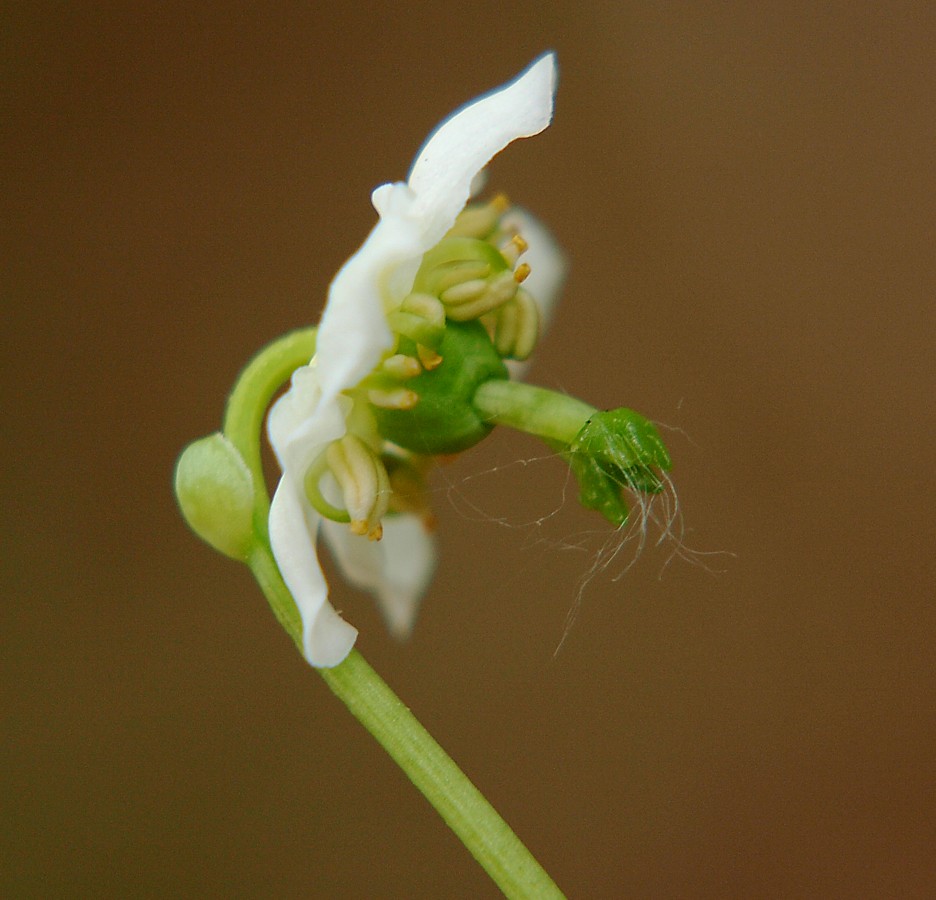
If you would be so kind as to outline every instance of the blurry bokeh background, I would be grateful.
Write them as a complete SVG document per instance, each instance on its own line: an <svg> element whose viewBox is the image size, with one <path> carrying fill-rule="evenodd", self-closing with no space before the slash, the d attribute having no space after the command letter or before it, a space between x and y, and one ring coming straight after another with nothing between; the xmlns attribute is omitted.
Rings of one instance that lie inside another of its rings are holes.
<svg viewBox="0 0 936 900"><path fill-rule="evenodd" d="M1 889L5 896L145 896L488 897L497 891L431 809L294 651L247 572L201 545L179 520L170 489L173 461L184 443L217 427L226 391L250 353L284 331L316 320L330 277L372 227L371 188L402 176L429 129L457 105L509 78L547 47L558 50L562 76L553 128L498 158L489 181L549 222L573 261L566 293L531 377L602 406L631 405L667 426L691 561L650 545L632 567L633 545L587 577L612 533L577 508L562 465L522 436L499 432L435 480L442 560L412 641L401 647L387 636L370 601L333 579L335 602L362 631L358 646L494 803L570 896L922 896L935 890L933 493L936 82L932 4L415 3L279 4L263 8L13 3L2 12L3 509ZM579 595L579 616L555 655Z"/></svg>

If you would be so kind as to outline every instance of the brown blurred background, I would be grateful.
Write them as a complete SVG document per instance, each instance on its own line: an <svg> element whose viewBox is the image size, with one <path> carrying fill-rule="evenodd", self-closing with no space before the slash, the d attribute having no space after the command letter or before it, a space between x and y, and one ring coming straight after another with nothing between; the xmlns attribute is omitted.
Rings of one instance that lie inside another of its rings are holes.
<svg viewBox="0 0 936 900"><path fill-rule="evenodd" d="M336 603L361 630L361 650L475 780L571 897L921 896L935 892L933 455L935 15L931 4L417 3L286 5L255 9L83 4L9 5L2 14L5 579L2 634L3 787L0 886L5 896L489 897L497 891L433 812L294 651L247 572L196 541L179 520L169 486L174 458L186 441L217 428L226 391L249 354L279 333L316 320L329 279L371 227L370 189L402 176L429 129L456 106L511 76L547 47L558 50L562 73L554 127L498 158L490 181L550 222L574 264L563 300L532 377L602 406L631 405L667 425L690 549L725 553L669 562L672 546L650 547L622 577L632 546L586 584L577 621L555 657L568 614L609 531L577 508L562 466L521 435L498 433L436 480L442 560L412 642L402 647L387 637L370 601L333 579Z"/></svg>

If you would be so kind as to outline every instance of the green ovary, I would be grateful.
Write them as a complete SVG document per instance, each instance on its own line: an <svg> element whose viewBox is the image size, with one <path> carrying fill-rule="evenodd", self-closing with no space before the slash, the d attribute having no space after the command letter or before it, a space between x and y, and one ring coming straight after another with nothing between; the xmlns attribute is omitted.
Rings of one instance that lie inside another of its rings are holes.
<svg viewBox="0 0 936 900"><path fill-rule="evenodd" d="M381 434L385 439L415 453L432 455L458 453L476 444L489 434L494 425L483 420L470 402L479 385L492 379L508 379L508 371L494 347L486 330L476 321L462 323L448 322L438 351L444 361L435 368L407 381L405 386L420 396L417 404L409 411L371 407ZM406 339L401 339L397 353L416 355L416 346Z"/></svg>

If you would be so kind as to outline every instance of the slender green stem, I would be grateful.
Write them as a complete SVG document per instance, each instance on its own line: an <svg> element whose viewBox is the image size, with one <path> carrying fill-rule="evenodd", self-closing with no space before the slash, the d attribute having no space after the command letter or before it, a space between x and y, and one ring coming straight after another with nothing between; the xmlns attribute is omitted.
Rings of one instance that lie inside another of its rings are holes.
<svg viewBox="0 0 936 900"><path fill-rule="evenodd" d="M563 898L563 894L494 808L359 653L354 650L338 667L316 670L340 700L385 749L448 824L507 897L528 900ZM230 397L224 421L224 433L242 455L253 475L256 499L254 518L256 539L247 561L276 617L298 648L302 650L302 622L295 604L281 576L271 552L266 519L270 507L260 458L260 433L266 407L281 385L297 367L309 361L314 350L315 329L291 333L265 348L247 365Z"/></svg>
<svg viewBox="0 0 936 900"><path fill-rule="evenodd" d="M321 674L332 690L387 751L462 841L508 898L563 898L561 891L489 802L357 651L353 652L338 668L321 670Z"/></svg>
<svg viewBox="0 0 936 900"><path fill-rule="evenodd" d="M336 668L317 670L334 693L389 754L463 842L468 850L509 898L562 898L563 894L494 808L383 680L369 665L360 653L355 650ZM259 546L250 560L250 566L281 623L299 648L302 643L301 621L290 616L282 617L279 611L295 606L269 552Z"/></svg>
<svg viewBox="0 0 936 900"><path fill-rule="evenodd" d="M595 408L570 396L519 382L499 379L493 379L482 383L473 396L472 405L486 421L511 427L548 440L568 444L572 442L592 415L596 412Z"/></svg>

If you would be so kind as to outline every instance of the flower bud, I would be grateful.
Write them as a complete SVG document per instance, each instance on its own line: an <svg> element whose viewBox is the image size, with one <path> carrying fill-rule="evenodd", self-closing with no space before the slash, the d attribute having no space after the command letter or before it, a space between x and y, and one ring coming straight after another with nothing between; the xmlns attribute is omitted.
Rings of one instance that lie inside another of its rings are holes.
<svg viewBox="0 0 936 900"><path fill-rule="evenodd" d="M250 471L237 449L223 434L217 432L194 442L185 448L178 461L175 472L175 491L184 518L195 533L215 549L229 557L242 561L246 560L255 539L253 528L254 487Z"/></svg>

